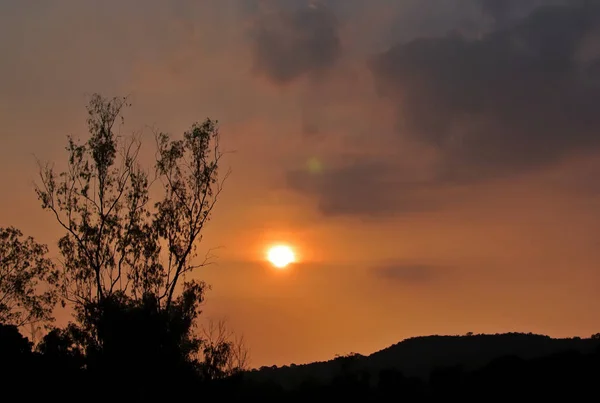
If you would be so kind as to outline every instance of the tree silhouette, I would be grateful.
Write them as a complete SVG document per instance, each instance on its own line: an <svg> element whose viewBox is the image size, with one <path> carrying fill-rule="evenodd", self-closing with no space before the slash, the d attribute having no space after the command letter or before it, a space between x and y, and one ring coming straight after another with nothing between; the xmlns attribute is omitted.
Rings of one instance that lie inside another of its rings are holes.
<svg viewBox="0 0 600 403"><path fill-rule="evenodd" d="M156 135L157 152L154 178L140 164L138 159L141 146L140 138L133 136L125 138L115 135L114 126L118 120L123 120L122 111L127 104L125 98L106 99L95 93L88 106L88 119L89 139L81 144L70 136L67 144L68 158L67 170L58 174L50 164L44 164L40 171L41 185L35 188L44 209L51 211L66 233L58 242L63 259L62 266L65 276L65 298L77 305L97 303L116 294L122 294L140 301L146 293L153 295L164 309L169 309L178 286L185 275L207 262L195 263L197 242L222 189L222 181L218 182L218 163L223 154L219 149L219 134L216 122L208 119L185 132L182 140L172 140L164 132ZM162 198L150 204L150 189L154 183L159 183ZM192 281L183 286L194 290Z"/></svg>
<svg viewBox="0 0 600 403"><path fill-rule="evenodd" d="M24 378L29 377L33 372L31 367L32 361L32 343L20 333L18 328L14 325L0 324L0 370L2 374L2 387L0 390L3 394L12 388Z"/></svg>
<svg viewBox="0 0 600 403"><path fill-rule="evenodd" d="M8 228L0 228L0 323L18 327L52 321L52 312L57 300L59 273L50 259L46 258L47 246L38 243L31 237L24 237L21 231L13 227Z"/></svg>
<svg viewBox="0 0 600 403"><path fill-rule="evenodd" d="M62 296L74 307L77 323L44 339L44 350L56 352L81 351L86 358L86 369L105 376L140 376L148 382L173 379L200 367L203 340L193 332L208 285L187 276L209 262L210 255L198 263L196 249L229 172L219 180L219 162L223 155L219 148L218 123L209 119L195 124L176 141L164 133L157 133L154 172L143 168L140 162L141 141L138 136L123 137L115 134L115 125L123 122L122 111L128 104L126 98L107 99L95 93L87 107L89 138L82 143L68 136L66 170L57 173L51 164L40 164L40 183L35 189L43 208L51 212L66 233L58 242L62 260L59 266L63 275ZM219 351L227 354L220 365L227 366L233 353L229 341L220 340ZM150 387L143 393L153 393Z"/></svg>
<svg viewBox="0 0 600 403"><path fill-rule="evenodd" d="M202 344L203 360L200 366L201 371L205 379L213 380L226 378L248 369L249 359L249 354L244 341L243 337L236 338L234 334L228 328L225 321L221 320L217 322L210 320L207 325L202 330Z"/></svg>

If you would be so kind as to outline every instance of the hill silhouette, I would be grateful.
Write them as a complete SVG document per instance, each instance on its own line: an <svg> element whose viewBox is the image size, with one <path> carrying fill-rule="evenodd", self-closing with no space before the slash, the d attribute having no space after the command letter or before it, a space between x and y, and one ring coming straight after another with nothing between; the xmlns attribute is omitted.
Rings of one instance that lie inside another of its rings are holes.
<svg viewBox="0 0 600 403"><path fill-rule="evenodd" d="M245 376L250 381L275 383L285 388L295 388L308 381L312 382L327 383L346 373L367 373L372 376L386 370L397 371L408 377L415 377L425 380L436 370L444 368L459 368L465 371L478 370L497 360L509 357L522 360L535 359L570 352L585 354L593 353L600 345L600 340L596 335L589 338L552 338L548 336L530 333L506 333L504 334L486 334L445 336L437 335L410 338L367 356L352 354L337 357L328 361L278 367L263 367L251 371Z"/></svg>

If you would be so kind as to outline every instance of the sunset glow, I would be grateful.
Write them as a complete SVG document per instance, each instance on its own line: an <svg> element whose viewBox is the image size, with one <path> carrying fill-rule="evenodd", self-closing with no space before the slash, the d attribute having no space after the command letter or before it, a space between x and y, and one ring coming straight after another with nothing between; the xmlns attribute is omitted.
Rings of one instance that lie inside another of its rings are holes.
<svg viewBox="0 0 600 403"><path fill-rule="evenodd" d="M0 191L0 230L13 227L47 248L47 266L39 274L70 273L55 286L63 293L83 284L96 294L101 281L112 296L120 286L142 302L146 288L176 282L172 297L159 290L155 298L170 309L188 285L206 286L206 300L198 308L198 338L210 320L223 321L251 348L250 368L286 366L328 361L341 354L379 352L409 337L526 331L565 339L600 334L600 113L594 112L600 98L600 0L391 0L62 1L0 1ZM107 99L128 97L110 132L91 132L89 104L95 92ZM20 282L8 286L1 265L13 251L0 249L0 323L8 305L2 290L26 290ZM51 308L57 329L75 321L73 303ZM114 162L107 171L89 172L100 156ZM178 155L184 144L199 157L199 166ZM93 154L89 144L103 144L107 135L118 141ZM201 127L206 118L218 124L208 137ZM71 393L70 374L58 394ZM34 267L26 259L13 259L27 269ZM75 208L82 219L76 222L67 210ZM86 157L70 156L75 144ZM147 269L148 275L128 274L129 270ZM180 158L181 170L172 167L171 158ZM171 148L160 144L163 137L175 142ZM45 200L38 191L50 192L55 200ZM156 269L172 272L158 279Z"/></svg>

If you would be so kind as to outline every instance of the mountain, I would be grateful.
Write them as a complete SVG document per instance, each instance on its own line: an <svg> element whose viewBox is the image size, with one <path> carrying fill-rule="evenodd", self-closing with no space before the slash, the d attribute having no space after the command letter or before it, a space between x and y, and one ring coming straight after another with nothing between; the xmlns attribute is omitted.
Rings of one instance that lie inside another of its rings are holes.
<svg viewBox="0 0 600 403"><path fill-rule="evenodd" d="M489 335L484 334L459 336L429 336L410 338L368 356L356 354L335 358L329 361L279 367L264 367L250 371L246 375L246 379L251 381L275 383L287 388L295 387L306 381L329 382L336 376L346 371L357 372L367 372L373 376L385 369L393 369L401 371L405 376L427 378L432 371L439 368L460 367L465 370L479 369L497 358L510 356L525 359L537 358L563 352L572 351L590 353L600 346L600 337L596 335L586 339L576 338L555 339L548 336L529 333L508 333Z"/></svg>

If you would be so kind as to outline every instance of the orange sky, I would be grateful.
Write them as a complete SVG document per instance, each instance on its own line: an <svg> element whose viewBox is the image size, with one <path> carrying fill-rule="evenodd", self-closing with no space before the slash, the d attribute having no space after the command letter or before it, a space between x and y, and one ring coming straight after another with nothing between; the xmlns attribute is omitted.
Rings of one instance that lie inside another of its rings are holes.
<svg viewBox="0 0 600 403"><path fill-rule="evenodd" d="M50 216L40 209L31 184L36 178L36 159L63 161L66 134L85 133L85 103L93 91L108 96L130 94L133 107L127 110L124 131L142 130L151 140L150 125L176 134L208 116L221 122L222 138L232 172L200 250L217 247L218 263L197 273L213 286L205 306L206 318L227 318L234 330L243 333L251 349L253 366L309 362L351 352L370 353L409 336L474 332L532 331L557 336L589 335L599 331L596 313L600 308L599 229L600 119L592 111L600 98L600 21L598 9L584 10L569 0L509 1L501 8L494 0L368 1L226 0L212 2L143 0L125 2L60 0L42 1L0 2L0 211L0 226L14 225L54 247L61 232ZM302 261L283 273L262 262L265 247L280 240L296 247ZM569 23L582 15L592 16L583 26ZM307 167L310 160L319 161L321 169L312 173ZM551 4L568 4L561 9L539 8ZM152 156L150 141L145 156Z"/></svg>

